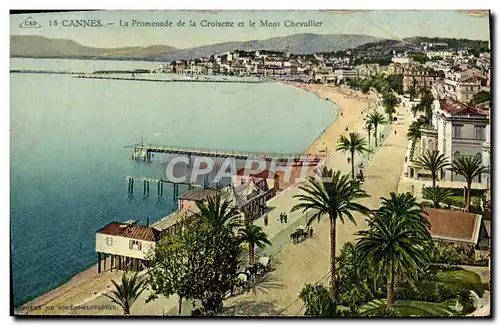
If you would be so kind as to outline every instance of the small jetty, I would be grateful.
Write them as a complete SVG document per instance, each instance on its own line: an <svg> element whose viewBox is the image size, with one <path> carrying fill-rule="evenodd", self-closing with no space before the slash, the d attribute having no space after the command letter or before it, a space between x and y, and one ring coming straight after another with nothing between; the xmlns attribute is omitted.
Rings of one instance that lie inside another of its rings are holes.
<svg viewBox="0 0 500 326"><path fill-rule="evenodd" d="M274 160L272 159L287 161L291 159L298 161L302 161L319 162L325 155L289 154L279 154L254 152L236 151L211 149L188 147L182 147L163 145L158 145L150 144L151 145L138 144L132 145L126 146L126 148L134 148L132 159L147 161L151 161L152 153L162 153L184 155L188 157L195 156L243 159L259 159Z"/></svg>
<svg viewBox="0 0 500 326"><path fill-rule="evenodd" d="M134 189L134 181L143 182L143 193L144 197L149 196L150 190L150 183L157 183L157 193L158 197L163 197L163 184L166 183L172 184L174 189L173 194L173 200L176 200L179 194L179 185L187 186L189 190L196 187L203 187L200 185L184 182L173 182L168 180L138 176L124 176L123 178L128 181L128 193L133 195Z"/></svg>

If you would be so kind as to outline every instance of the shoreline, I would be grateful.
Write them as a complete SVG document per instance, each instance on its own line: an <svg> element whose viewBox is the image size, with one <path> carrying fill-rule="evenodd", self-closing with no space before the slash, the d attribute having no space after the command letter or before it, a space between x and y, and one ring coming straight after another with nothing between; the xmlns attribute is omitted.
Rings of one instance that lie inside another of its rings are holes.
<svg viewBox="0 0 500 326"><path fill-rule="evenodd" d="M279 82L279 84L296 88L312 93L335 104L337 111L337 116L329 126L322 131L303 153L313 155L330 153L332 148L335 149L336 143L340 134L346 134L344 126L348 125L350 130L355 128L362 121L364 116L363 112L368 108L368 103L373 103L372 95L360 95L353 91L350 96L340 88L322 84L306 84L290 82ZM105 270L100 274L96 274L97 264L93 264L71 277L66 282L43 294L25 303L14 309L15 314L64 314L66 312L56 309L52 311L44 307L58 307L71 305L77 306L86 302L108 290L112 279L118 279L122 272Z"/></svg>
<svg viewBox="0 0 500 326"><path fill-rule="evenodd" d="M370 104L375 106L376 102L376 96L373 92L366 95L358 91L351 90L347 88L338 87L334 87L324 84L309 84L289 82L283 82L280 84L291 86L314 94L319 97L335 104L337 108L337 118L326 128L318 136L305 150L303 154L315 155L320 154L328 154L336 148L338 137L342 134L346 134L354 130L357 125L362 122L364 117L368 112ZM348 131L344 131L347 126Z"/></svg>

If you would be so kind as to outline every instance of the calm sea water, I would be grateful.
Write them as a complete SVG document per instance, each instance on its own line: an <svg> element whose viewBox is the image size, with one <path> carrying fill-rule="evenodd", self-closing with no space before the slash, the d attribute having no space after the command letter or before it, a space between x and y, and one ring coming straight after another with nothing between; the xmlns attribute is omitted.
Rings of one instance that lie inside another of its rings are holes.
<svg viewBox="0 0 500 326"><path fill-rule="evenodd" d="M13 284L15 305L19 305L57 286L78 272L96 262L95 245L95 231L111 221L139 220L144 225L148 218L152 223L177 208L170 188L165 188L163 198L157 199L155 186L151 190L151 196L144 199L139 189L133 199L128 196L125 175L164 177L168 156L157 155L152 163L148 164L131 160L131 149L123 146L138 143L143 136L144 142L182 146L280 153L302 153L334 119L336 110L332 104L309 93L275 84L159 83L79 79L65 75L11 74L11 232ZM44 69L88 71L106 69L155 68L159 63L31 59L11 59L11 69Z"/></svg>

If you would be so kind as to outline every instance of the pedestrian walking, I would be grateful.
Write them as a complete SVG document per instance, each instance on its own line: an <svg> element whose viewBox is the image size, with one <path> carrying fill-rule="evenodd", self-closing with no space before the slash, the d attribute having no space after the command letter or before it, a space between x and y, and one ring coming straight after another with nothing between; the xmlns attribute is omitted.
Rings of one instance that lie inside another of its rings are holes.
<svg viewBox="0 0 500 326"><path fill-rule="evenodd" d="M350 164L350 160L351 160L348 156L347 161L347 163Z"/></svg>
<svg viewBox="0 0 500 326"><path fill-rule="evenodd" d="M287 214L284 214L284 223L287 223Z"/></svg>
<svg viewBox="0 0 500 326"><path fill-rule="evenodd" d="M267 226L268 224L268 217L269 216L265 215L264 220L264 225Z"/></svg>
<svg viewBox="0 0 500 326"><path fill-rule="evenodd" d="M281 213L280 216L280 222L283 223L283 213Z"/></svg>
<svg viewBox="0 0 500 326"><path fill-rule="evenodd" d="M397 131L395 129L394 132L395 136L397 133Z"/></svg>

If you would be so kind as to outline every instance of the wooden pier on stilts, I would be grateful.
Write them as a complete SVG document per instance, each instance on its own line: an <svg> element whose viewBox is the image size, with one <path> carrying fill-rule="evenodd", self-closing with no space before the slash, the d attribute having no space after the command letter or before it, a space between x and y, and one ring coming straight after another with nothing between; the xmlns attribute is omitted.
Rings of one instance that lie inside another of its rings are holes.
<svg viewBox="0 0 500 326"><path fill-rule="evenodd" d="M150 183L157 183L157 197L163 197L163 186L165 183L173 185L174 190L173 195L173 199L176 200L179 195L179 185L188 186L189 190L196 188L201 188L204 186L185 182L175 182L167 180L161 179L144 177L140 176L124 176L123 178L128 181L128 193L133 195L134 189L134 182L136 181L143 182L143 196L145 197L149 196L150 190Z"/></svg>
<svg viewBox="0 0 500 326"><path fill-rule="evenodd" d="M243 151L238 151L222 150L188 147L180 147L164 145L156 145L152 144L148 145L140 144L125 146L127 148L133 148L132 159L150 162L153 153L162 153L183 155L188 157L195 156L226 158L245 159L251 158L254 159L261 159L272 160L274 159L287 161L287 160L292 159L298 161L308 161L312 163L321 161L320 160L326 156L323 154L316 155L300 154L267 153Z"/></svg>

